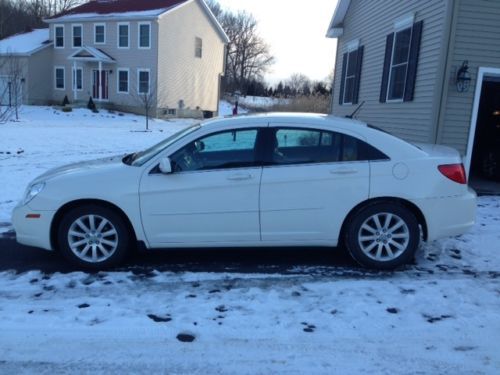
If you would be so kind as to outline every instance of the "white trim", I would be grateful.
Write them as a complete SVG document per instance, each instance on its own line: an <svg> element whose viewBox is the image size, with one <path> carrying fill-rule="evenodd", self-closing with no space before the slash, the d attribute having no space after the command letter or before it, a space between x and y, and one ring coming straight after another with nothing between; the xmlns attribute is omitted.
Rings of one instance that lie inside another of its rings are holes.
<svg viewBox="0 0 500 375"><path fill-rule="evenodd" d="M138 68L137 71L137 94L142 95L140 94L144 94L149 95L151 91L151 71L150 69L142 68ZM140 73L143 72L148 72L148 93L140 92Z"/></svg>
<svg viewBox="0 0 500 375"><path fill-rule="evenodd" d="M119 94L129 94L130 88L130 69L128 68L119 68L118 67L116 77L117 75L117 87L116 92ZM127 72L127 91L120 91L120 72L121 72L123 71Z"/></svg>
<svg viewBox="0 0 500 375"><path fill-rule="evenodd" d="M345 53L349 53L353 51L358 49L360 45L360 40L358 39L354 39L344 44L343 52Z"/></svg>
<svg viewBox="0 0 500 375"><path fill-rule="evenodd" d="M118 22L117 25L117 48L120 49L130 49L131 42L130 37L130 22ZM128 45L125 47L121 47L120 44L120 26L127 26L128 34L127 39L128 37Z"/></svg>
<svg viewBox="0 0 500 375"><path fill-rule="evenodd" d="M94 39L93 41L95 45L102 45L106 44L106 34L107 30L106 27L106 23L94 23L93 25L94 35ZM96 39L96 35L97 35L96 31L96 27L98 27L99 26L103 26L104 28L104 41L102 42L97 42Z"/></svg>
<svg viewBox="0 0 500 375"><path fill-rule="evenodd" d="M406 84L408 72L409 60L411 50L411 46L413 34L413 27L409 26L397 31L393 32L393 41L392 50L389 69L389 74L387 84L386 103L400 103L404 102L404 97L406 88ZM390 90L391 84L392 72L393 68L402 65L406 65L405 78L403 93L401 98L389 99ZM393 65L394 55L396 44L396 38L397 34L403 31L408 30L406 29L410 29L410 35L408 49L408 55L405 63L401 63Z"/></svg>
<svg viewBox="0 0 500 375"><path fill-rule="evenodd" d="M151 49L152 43L152 26L151 22L147 21L149 22L138 22L137 35L137 45L138 49L147 50L147 49ZM149 41L149 45L146 47L144 47L140 45L141 41L141 26L143 26L145 25L149 26L149 33L148 37Z"/></svg>
<svg viewBox="0 0 500 375"><path fill-rule="evenodd" d="M336 7L328 28L326 35L326 37L331 38L337 38L343 35L343 22L350 5L351 0L339 0Z"/></svg>
<svg viewBox="0 0 500 375"><path fill-rule="evenodd" d="M76 88L76 91L83 91L83 68L81 67L75 67L77 68L72 67L72 89L74 92ZM81 71L81 86L82 86L79 90L76 86L75 88L77 82L76 75L76 73L74 73L78 71Z"/></svg>
<svg viewBox="0 0 500 375"><path fill-rule="evenodd" d="M83 46L83 24L71 24L71 45L73 49L82 48ZM74 42L75 34L74 36L74 31L75 27L79 27L81 29L81 33L80 37L81 41L81 45L79 46L75 46Z"/></svg>
<svg viewBox="0 0 500 375"><path fill-rule="evenodd" d="M54 89L60 91L65 91L66 89L66 84L65 86L66 81L65 72L65 67L63 66L54 66ZM63 70L63 86L62 88L58 88L57 85L57 70L58 70L61 69Z"/></svg>
<svg viewBox="0 0 500 375"><path fill-rule="evenodd" d="M413 25L415 18L415 13L409 13L404 16L400 17L394 21L394 30L397 32L413 26Z"/></svg>
<svg viewBox="0 0 500 375"><path fill-rule="evenodd" d="M471 175L470 174L470 169L476 131L478 115L479 105L480 105L482 88L485 76L500 76L500 68L483 67L479 67L477 77L476 84L476 88L475 92L470 125L467 145L466 154L463 159L464 165L466 172L467 176Z"/></svg>
<svg viewBox="0 0 500 375"><path fill-rule="evenodd" d="M54 24L54 30L53 28L54 36L54 48L57 49L64 49L65 47L65 25L63 24ZM56 29L58 28L62 28L63 32L63 36L62 37L63 41L63 45L61 46L57 46L57 33Z"/></svg>

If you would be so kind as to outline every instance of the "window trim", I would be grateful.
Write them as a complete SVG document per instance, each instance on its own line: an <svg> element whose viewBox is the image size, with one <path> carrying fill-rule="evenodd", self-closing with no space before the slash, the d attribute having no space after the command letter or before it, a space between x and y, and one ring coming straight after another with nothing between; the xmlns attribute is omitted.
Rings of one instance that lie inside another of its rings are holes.
<svg viewBox="0 0 500 375"><path fill-rule="evenodd" d="M148 50L151 49L152 45L152 39L151 41L152 35L152 23L148 21L149 22L138 22L138 36L137 43L138 49L144 50ZM149 42L147 47L141 46L141 26L143 26L146 25L149 27L148 40Z"/></svg>
<svg viewBox="0 0 500 375"><path fill-rule="evenodd" d="M83 91L83 68L81 67L75 67L77 68L72 67L72 91L76 90L75 89L80 92ZM78 71L81 71L81 88L78 88L77 85L77 77L76 75Z"/></svg>
<svg viewBox="0 0 500 375"><path fill-rule="evenodd" d="M345 67L344 85L343 87L344 91L342 97L342 105L353 105L354 94L350 102L346 102L345 100L346 96L347 83L347 79L350 78L354 79L353 85L355 83L356 75L356 68L355 66L354 74L350 76L348 74L349 68L350 54L353 53L357 53L358 49L356 49L358 48L346 51L347 55L346 68Z"/></svg>
<svg viewBox="0 0 500 375"><path fill-rule="evenodd" d="M57 49L64 49L65 47L65 25L63 24L55 24L54 27L54 48ZM58 46L57 43L57 29L62 29L62 46Z"/></svg>
<svg viewBox="0 0 500 375"><path fill-rule="evenodd" d="M130 41L130 22L118 22L117 25L117 48L120 49L130 49L131 42ZM120 26L127 26L127 46L120 46Z"/></svg>
<svg viewBox="0 0 500 375"><path fill-rule="evenodd" d="M398 29L393 32L393 42L390 63L389 68L389 72L387 84L386 103L403 103L404 101L408 72L408 68L410 61L411 43L413 35L413 26L411 25L406 27ZM397 34L405 31L410 29L410 35L408 47L408 53L407 58L405 63L393 64L394 59L394 55L396 47L396 40ZM406 65L404 85L402 92L402 97L395 99L389 99L391 88L391 81L393 68L401 66Z"/></svg>
<svg viewBox="0 0 500 375"><path fill-rule="evenodd" d="M130 90L130 69L128 68L118 68L117 71L117 93L120 94L129 94ZM120 72L127 72L127 91L120 91Z"/></svg>
<svg viewBox="0 0 500 375"><path fill-rule="evenodd" d="M151 92L151 69L142 68L138 68L137 71L137 94L140 95L144 95L142 94L149 95ZM148 92L140 92L140 73L143 72L148 72Z"/></svg>
<svg viewBox="0 0 500 375"><path fill-rule="evenodd" d="M55 90L64 91L66 90L66 86L65 67L63 66L54 66L54 88ZM57 72L58 70L62 70L63 72L63 87L57 87Z"/></svg>
<svg viewBox="0 0 500 375"><path fill-rule="evenodd" d="M94 44L97 45L105 45L106 43L106 36L107 32L106 23L95 23L93 24L94 34ZM103 34L103 42L97 42L96 37L97 37L96 28L99 26L103 26L104 29Z"/></svg>
<svg viewBox="0 0 500 375"><path fill-rule="evenodd" d="M196 35L195 40L195 58L203 59L203 40L201 37L197 37ZM198 41L200 41L200 47L198 47ZM198 51L200 52L198 57Z"/></svg>
<svg viewBox="0 0 500 375"><path fill-rule="evenodd" d="M71 44L73 49L78 49L83 47L83 24L71 24L71 29L72 33ZM81 31L80 40L81 45L79 46L75 46L75 36L74 29L78 27L79 27Z"/></svg>

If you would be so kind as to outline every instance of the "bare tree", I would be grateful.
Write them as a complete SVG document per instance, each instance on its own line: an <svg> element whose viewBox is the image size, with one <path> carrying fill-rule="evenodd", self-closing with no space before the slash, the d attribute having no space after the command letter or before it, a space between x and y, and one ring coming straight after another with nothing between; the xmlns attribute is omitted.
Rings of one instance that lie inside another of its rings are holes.
<svg viewBox="0 0 500 375"><path fill-rule="evenodd" d="M304 93L306 86L310 89L311 82L309 78L305 75L300 73L295 73L290 76L290 78L286 81L286 85L288 85L289 86L291 90L293 95L300 94L304 94Z"/></svg>
<svg viewBox="0 0 500 375"><path fill-rule="evenodd" d="M275 60L271 53L269 45L265 41L258 33L258 24L254 16L249 13L242 11L235 13L230 11L222 10L218 3L214 0L210 0L208 4L214 14L218 19L227 35L230 41L227 47L226 62L226 84L232 89L238 89L242 91L246 91L247 85L252 80L261 80L263 76L274 63Z"/></svg>
<svg viewBox="0 0 500 375"><path fill-rule="evenodd" d="M149 131L149 120L154 114L154 110L157 106L158 95L156 81L152 81L150 77L149 84L148 82L149 87L141 86L141 83L139 81L139 86L133 84L130 93L135 102L144 110L145 118L146 131Z"/></svg>
<svg viewBox="0 0 500 375"><path fill-rule="evenodd" d="M0 121L2 122L6 121L14 114L17 121L19 118L19 109L22 104L23 66L20 58L11 54L7 54L0 58L0 72L3 77L4 87L0 87Z"/></svg>

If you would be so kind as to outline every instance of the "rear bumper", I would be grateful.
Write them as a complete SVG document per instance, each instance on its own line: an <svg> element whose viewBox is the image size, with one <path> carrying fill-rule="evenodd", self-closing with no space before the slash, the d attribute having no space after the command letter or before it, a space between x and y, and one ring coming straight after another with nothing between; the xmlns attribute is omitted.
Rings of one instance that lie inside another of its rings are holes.
<svg viewBox="0 0 500 375"><path fill-rule="evenodd" d="M421 209L427 224L428 233L427 240L430 241L445 237L455 236L463 234L475 225L477 197L475 192L469 188L467 193L461 196L432 198L427 199L413 200L413 202Z"/></svg>
<svg viewBox="0 0 500 375"><path fill-rule="evenodd" d="M35 211L26 206L19 205L13 210L12 221L16 234L16 240L21 244L45 249L46 250L52 250L50 238L50 228L52 220L55 214L55 211ZM27 218L27 214L39 214L40 218Z"/></svg>

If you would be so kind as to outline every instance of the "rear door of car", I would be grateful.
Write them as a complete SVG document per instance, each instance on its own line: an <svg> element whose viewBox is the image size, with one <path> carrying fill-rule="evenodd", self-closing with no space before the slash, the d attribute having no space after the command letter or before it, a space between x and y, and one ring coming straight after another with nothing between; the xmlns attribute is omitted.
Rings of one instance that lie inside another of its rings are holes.
<svg viewBox="0 0 500 375"><path fill-rule="evenodd" d="M337 132L285 124L271 124L266 131L267 146L264 160L267 165L263 168L260 199L261 236L264 242L280 242L284 244L319 243L336 244L342 223L351 209L369 197L369 187L370 165L367 160L360 160L358 141L355 137Z"/></svg>

